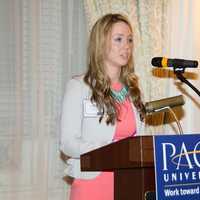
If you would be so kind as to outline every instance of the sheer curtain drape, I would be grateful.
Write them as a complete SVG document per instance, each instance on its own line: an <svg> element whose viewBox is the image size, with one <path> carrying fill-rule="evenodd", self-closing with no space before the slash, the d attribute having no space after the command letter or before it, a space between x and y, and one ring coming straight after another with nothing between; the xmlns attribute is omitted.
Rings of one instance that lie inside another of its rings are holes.
<svg viewBox="0 0 200 200"><path fill-rule="evenodd" d="M169 35L168 40L166 47L167 56L174 58L180 58L200 61L200 11L199 13L200 5L200 0L194 0L191 1L187 0L175 0L177 1L170 0L169 3L168 17L169 19L169 25L166 33ZM191 89L186 85L181 83L174 78L173 73L168 77L169 83L168 90L165 92L170 95L183 94L186 102L184 106L184 112L181 119L181 124L185 133L200 133L200 125L199 121L200 117L200 97ZM199 65L197 69L186 69L186 73L184 75L194 86L200 90L200 70Z"/></svg>
<svg viewBox="0 0 200 200"><path fill-rule="evenodd" d="M83 6L83 1L63 0L0 0L0 74L0 199L9 200L13 199L18 200L67 200L69 186L62 179L63 176L64 164L61 160L58 148L59 144L59 125L62 99L66 80L70 78L73 74L81 73L85 65L85 53L84 49L86 40L85 26Z"/></svg>
<svg viewBox="0 0 200 200"><path fill-rule="evenodd" d="M79 0L74 0L76 1L70 0L62 0L63 2L63 40L64 58L63 56L65 75L65 80L67 80L73 76L74 75L81 74L85 71L86 67L86 54L87 46L86 19L83 7L83 2L85 1Z"/></svg>
<svg viewBox="0 0 200 200"><path fill-rule="evenodd" d="M184 132L199 132L199 108L199 97L190 89L183 85L177 84L171 73L167 73L164 79L157 70L152 73L150 63L151 57L165 54L170 57L180 57L199 60L200 56L200 29L199 12L200 4L198 0L190 1L186 0L164 1L156 0L152 1L142 0L117 0L113 1L71 0L0 0L0 100L0 199L9 200L68 200L69 186L62 180L64 165L58 150L59 140L59 124L62 99L66 81L73 75L82 73L85 69L87 33L96 17L108 11L120 11L128 14L135 28L136 61L135 65L137 74L141 77L146 100L152 100L160 97L164 97L183 93L186 98L185 112L182 121ZM187 73L188 78L200 89L199 74L199 69ZM169 45L162 46L165 39ZM163 14L168 7L168 15ZM86 23L88 28L86 31Z"/></svg>

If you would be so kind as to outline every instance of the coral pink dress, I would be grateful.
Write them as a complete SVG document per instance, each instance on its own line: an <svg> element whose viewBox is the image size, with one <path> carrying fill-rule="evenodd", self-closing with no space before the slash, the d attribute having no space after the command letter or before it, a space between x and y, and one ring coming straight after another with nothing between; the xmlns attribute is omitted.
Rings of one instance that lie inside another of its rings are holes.
<svg viewBox="0 0 200 200"><path fill-rule="evenodd" d="M114 198L114 181L113 172L101 172L101 174L95 178L93 179L75 179L71 187L70 200L113 200ZM115 134L113 140L114 141L116 141L134 135L136 130L136 124L135 117L130 100L127 97L126 99L123 103L116 105L119 106L120 111L120 115L119 117L120 121L117 121ZM121 83L114 83L112 86L113 90L120 91L122 87Z"/></svg>

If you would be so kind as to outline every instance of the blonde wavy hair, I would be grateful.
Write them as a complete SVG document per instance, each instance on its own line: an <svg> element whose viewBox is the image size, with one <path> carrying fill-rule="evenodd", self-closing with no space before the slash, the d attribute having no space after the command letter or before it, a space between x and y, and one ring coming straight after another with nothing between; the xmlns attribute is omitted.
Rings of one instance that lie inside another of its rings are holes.
<svg viewBox="0 0 200 200"><path fill-rule="evenodd" d="M84 77L85 82L90 88L92 90L91 101L96 103L99 110L102 111L99 121L101 122L102 118L106 115L106 124L115 124L116 120L119 120L118 115L119 117L119 110L117 109L116 102L111 95L111 87L110 89L111 82L110 78L106 74L104 68L104 59L106 43L108 36L111 31L113 24L120 22L125 22L129 27L132 32L132 28L130 23L126 17L120 14L107 14L100 18L94 25L91 31L88 47L88 56L87 54L88 69ZM134 105L140 114L141 121L144 119L145 112L144 105L141 99L141 94L140 90L138 86L138 79L134 73L133 60L132 54L127 64L121 68L120 80L124 85L128 87L129 95Z"/></svg>

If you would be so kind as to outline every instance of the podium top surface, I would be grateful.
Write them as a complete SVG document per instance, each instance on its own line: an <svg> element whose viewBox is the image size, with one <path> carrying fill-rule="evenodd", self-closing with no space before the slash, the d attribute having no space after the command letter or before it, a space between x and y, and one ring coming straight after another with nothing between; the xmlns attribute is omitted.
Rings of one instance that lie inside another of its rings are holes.
<svg viewBox="0 0 200 200"><path fill-rule="evenodd" d="M154 166L153 145L153 137L151 136L138 136L134 137L129 137L119 141L110 144L81 155L81 170L84 171L112 171L120 169L141 168L148 167L152 167Z"/></svg>

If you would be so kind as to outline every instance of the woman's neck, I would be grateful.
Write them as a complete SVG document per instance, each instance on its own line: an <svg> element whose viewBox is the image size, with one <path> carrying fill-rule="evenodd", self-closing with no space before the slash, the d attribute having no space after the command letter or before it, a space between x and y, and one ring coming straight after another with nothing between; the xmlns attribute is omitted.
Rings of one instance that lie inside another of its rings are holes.
<svg viewBox="0 0 200 200"><path fill-rule="evenodd" d="M107 71L107 73L111 81L111 83L115 83L120 81L120 76L121 70L109 70L111 71Z"/></svg>

